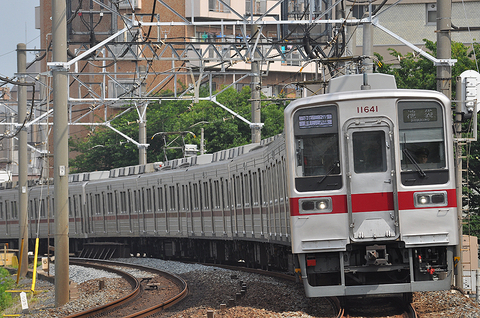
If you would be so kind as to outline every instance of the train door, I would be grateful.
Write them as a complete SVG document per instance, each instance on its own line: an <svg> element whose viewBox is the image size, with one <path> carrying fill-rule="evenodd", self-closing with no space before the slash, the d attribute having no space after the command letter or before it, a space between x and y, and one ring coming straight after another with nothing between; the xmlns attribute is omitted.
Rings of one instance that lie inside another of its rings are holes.
<svg viewBox="0 0 480 318"><path fill-rule="evenodd" d="M344 127L346 140L347 168L348 174L347 188L348 194L347 201L350 226L350 238L354 241L365 241L373 239L394 239L398 237L398 215L396 207L396 195L393 160L394 156L393 135L393 124L387 118L378 118L352 119L346 122Z"/></svg>

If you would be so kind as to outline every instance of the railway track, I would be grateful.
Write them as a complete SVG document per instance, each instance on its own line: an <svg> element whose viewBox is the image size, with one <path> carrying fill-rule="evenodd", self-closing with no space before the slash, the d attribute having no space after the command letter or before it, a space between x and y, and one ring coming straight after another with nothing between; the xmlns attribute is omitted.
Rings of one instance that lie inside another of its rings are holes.
<svg viewBox="0 0 480 318"><path fill-rule="evenodd" d="M152 268L134 264L106 261L71 259L70 264L95 268L116 273L126 279L132 287L131 293L112 303L68 316L69 317L146 317L162 310L178 302L186 295L187 289L186 283L178 277ZM345 298L329 297L325 298L330 304L336 318L381 317L402 318L418 318L410 303L399 297L386 297L353 297ZM153 286L166 287L165 283L154 282L150 279L129 273L129 269L134 269L150 273L149 275L169 276L170 280L178 287L178 292L173 296L168 296L159 302L158 292L165 288L153 288ZM234 266L203 264L227 269L252 273L292 281L297 280L295 276L279 273L249 268ZM151 297L155 298L155 304L146 306L146 300L142 297ZM131 308L143 308L136 311Z"/></svg>
<svg viewBox="0 0 480 318"><path fill-rule="evenodd" d="M407 298L390 295L385 296L361 297L350 297L342 299L342 309L344 312L343 316L338 316L338 318L366 318L370 317L383 318L418 318L415 310Z"/></svg>
<svg viewBox="0 0 480 318"><path fill-rule="evenodd" d="M277 278L292 281L296 281L299 279L295 276L278 272L272 272L258 269L235 266L216 264L210 264L206 263L202 265L209 266L213 266L233 270L248 272ZM335 318L344 318L345 311L338 297L325 297L331 305L332 309L335 314Z"/></svg>
<svg viewBox="0 0 480 318"><path fill-rule="evenodd" d="M110 303L68 316L69 318L78 317L146 317L175 304L185 297L187 293L187 285L184 280L175 275L151 268L138 265L98 260L76 259L71 259L69 264L99 269L115 273L123 277L132 287L132 291L123 297ZM138 273L135 275L129 273L133 269Z"/></svg>

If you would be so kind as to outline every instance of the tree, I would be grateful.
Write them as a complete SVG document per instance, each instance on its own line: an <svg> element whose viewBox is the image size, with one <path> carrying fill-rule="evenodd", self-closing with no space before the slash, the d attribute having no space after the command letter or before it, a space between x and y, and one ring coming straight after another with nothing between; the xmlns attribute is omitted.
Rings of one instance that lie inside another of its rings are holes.
<svg viewBox="0 0 480 318"><path fill-rule="evenodd" d="M382 55L375 54L379 62L378 72L394 75L399 88L411 88L436 90L436 69L432 62L417 54L409 53L404 56L396 50L389 49L391 55L398 59L400 64L399 68L393 67L393 64L384 64ZM463 188L463 193L467 195L468 200L464 200L464 206L468 206L470 213L467 219L467 223L464 227L464 233L477 236L480 236L480 146L477 142L469 144L468 148L464 150L464 154L467 158L468 162L468 187ZM452 69L452 79L454 79L466 70L472 70L477 69L480 50L480 45L476 42L473 47L468 47L461 43L457 42L452 42L452 59L458 59ZM424 39L426 48L436 57L436 43ZM452 80L452 98L455 99L456 81ZM472 121L464 123L464 130L467 130Z"/></svg>
<svg viewBox="0 0 480 318"><path fill-rule="evenodd" d="M200 100L197 104L187 100L169 101L155 102L148 105L147 112L147 157L149 162L154 162L183 157L182 149L167 149L173 146L181 148L184 142L188 144L200 144L200 138L195 138L189 133L182 135L170 135L163 137L161 132L192 132L198 137L202 128L204 128L205 146L209 153L250 143L251 139L251 130L247 124L212 102ZM107 128L96 128L87 138L70 138L69 149L79 154L69 162L72 172L104 170L138 164L138 150L136 146L127 142L122 136ZM217 101L247 119L251 117L250 89L248 85L238 92L231 87L218 95ZM283 112L285 104L262 102L262 122L266 124L262 130L262 137L266 138L279 133L283 131ZM138 124L134 124L138 118L137 112L133 108L130 112L111 121L112 126L133 139L138 141ZM204 88L200 91L200 96L208 96L208 91ZM165 141L170 146L165 148Z"/></svg>

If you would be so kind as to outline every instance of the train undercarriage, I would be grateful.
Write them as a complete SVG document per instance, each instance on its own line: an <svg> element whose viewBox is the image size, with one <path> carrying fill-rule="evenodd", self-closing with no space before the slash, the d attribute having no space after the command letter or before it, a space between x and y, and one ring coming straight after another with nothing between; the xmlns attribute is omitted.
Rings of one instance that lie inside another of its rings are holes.
<svg viewBox="0 0 480 318"><path fill-rule="evenodd" d="M451 284L454 248L449 246L437 246L405 248L403 242L368 245L348 245L346 251L336 252L297 254L298 261L307 296L312 297L362 295L392 293L408 293L416 291L428 291L448 289Z"/></svg>
<svg viewBox="0 0 480 318"><path fill-rule="evenodd" d="M290 246L265 242L238 240L224 240L176 238L140 237L123 237L119 238L90 238L86 239L70 238L70 252L71 256L100 259L131 257L148 257L168 260L191 261L204 263L236 265L267 270L275 270L293 273L294 269L293 255ZM54 238L47 239L43 238L39 243L39 255L48 255L48 246L50 246L50 254L54 256ZM8 241L10 248L18 248L18 240ZM30 250L36 243L32 238L29 242Z"/></svg>

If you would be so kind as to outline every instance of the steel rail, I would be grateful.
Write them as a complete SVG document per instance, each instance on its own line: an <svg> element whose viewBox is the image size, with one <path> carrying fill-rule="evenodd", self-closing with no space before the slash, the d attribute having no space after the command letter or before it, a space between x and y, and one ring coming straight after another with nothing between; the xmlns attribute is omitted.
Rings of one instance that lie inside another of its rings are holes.
<svg viewBox="0 0 480 318"><path fill-rule="evenodd" d="M134 264L92 259L71 259L70 264L92 267L114 272L125 277L131 276L136 281L134 291L130 294L120 299L107 304L83 312L77 313L67 317L67 318L80 317L88 317L99 314L109 312L124 305L129 303L137 298L142 290L141 285L138 279L127 273L108 266L120 266L138 269L145 271L154 272L171 280L181 289L181 292L169 299L153 306L124 317L126 318L141 317L146 317L158 312L175 304L182 300L187 295L188 289L187 283L181 278L176 275L153 268Z"/></svg>
<svg viewBox="0 0 480 318"><path fill-rule="evenodd" d="M89 317L93 315L102 313L125 304L136 298L139 294L141 290L141 286L139 280L133 276L123 271L119 270L106 266L99 265L94 263L100 263L93 260L89 261L89 260L71 260L68 262L72 265L75 265L89 267L107 271L117 274L121 276L129 282L132 287L132 292L123 297L116 300L107 304L100 306L84 311L67 316L69 318Z"/></svg>

